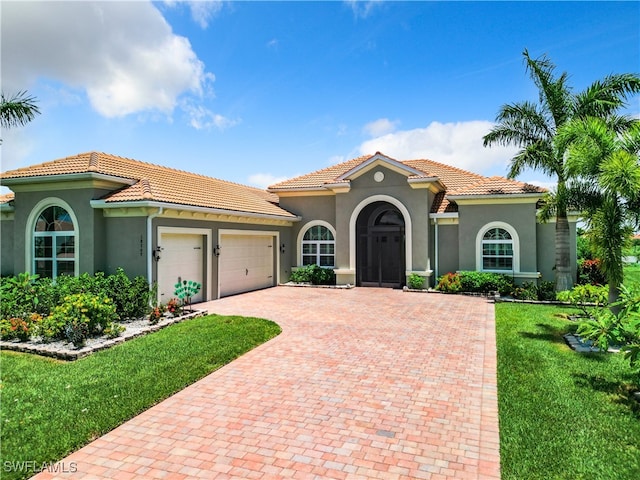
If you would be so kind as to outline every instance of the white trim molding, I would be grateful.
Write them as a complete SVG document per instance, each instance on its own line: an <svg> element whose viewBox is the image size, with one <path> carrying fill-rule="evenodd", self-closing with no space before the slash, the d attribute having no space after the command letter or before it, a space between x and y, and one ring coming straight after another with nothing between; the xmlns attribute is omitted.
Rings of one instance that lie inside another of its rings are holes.
<svg viewBox="0 0 640 480"><path fill-rule="evenodd" d="M334 244L337 242L337 237L335 228L330 223L323 220L311 220L302 226L298 233L296 240L296 258L297 266L302 266L303 263L302 258L302 241L305 234L307 230L315 226L323 226L327 228L332 234L334 238ZM336 254L334 245L334 258Z"/></svg>
<svg viewBox="0 0 640 480"><path fill-rule="evenodd" d="M518 234L515 228L505 222L497 221L493 221L482 226L478 231L476 238L476 270L490 272L507 274L508 273L512 273L516 276L520 271L520 243ZM493 228L500 228L506 230L511 235L513 251L513 268L510 270L487 270L483 269L483 250L482 246L483 238L487 231Z"/></svg>
<svg viewBox="0 0 640 480"><path fill-rule="evenodd" d="M365 207L375 202L387 202L397 207L403 216L405 224L405 267L407 271L412 271L412 220L409 212L402 202L395 198L387 195L378 194L368 197L360 202L354 209L351 215L349 223L349 270L356 271L356 246L357 234L356 229L358 216Z"/></svg>
<svg viewBox="0 0 640 480"><path fill-rule="evenodd" d="M25 271L31 274L35 272L34 257L34 231L37 220L41 213L46 209L53 206L57 206L65 209L71 218L74 226L73 237L74 235L74 275L78 277L80 269L79 263L80 241L80 226L77 218L71 206L65 201L57 197L48 197L39 201L32 209L27 219L25 229Z"/></svg>

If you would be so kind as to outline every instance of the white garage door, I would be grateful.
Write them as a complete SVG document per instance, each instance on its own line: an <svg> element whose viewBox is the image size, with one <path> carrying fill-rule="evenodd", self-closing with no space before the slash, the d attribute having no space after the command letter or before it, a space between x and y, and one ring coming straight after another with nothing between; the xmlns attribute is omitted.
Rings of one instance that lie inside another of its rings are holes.
<svg viewBox="0 0 640 480"><path fill-rule="evenodd" d="M221 297L274 286L274 261L273 236L251 235L222 235L219 262L219 273L220 293Z"/></svg>
<svg viewBox="0 0 640 480"><path fill-rule="evenodd" d="M203 235L191 234L176 234L162 233L158 243L162 248L158 265L158 290L160 301L165 304L172 298L176 298L175 292L175 284L184 280L191 280L203 284ZM202 287L199 293L192 298L192 302L202 301L203 297Z"/></svg>

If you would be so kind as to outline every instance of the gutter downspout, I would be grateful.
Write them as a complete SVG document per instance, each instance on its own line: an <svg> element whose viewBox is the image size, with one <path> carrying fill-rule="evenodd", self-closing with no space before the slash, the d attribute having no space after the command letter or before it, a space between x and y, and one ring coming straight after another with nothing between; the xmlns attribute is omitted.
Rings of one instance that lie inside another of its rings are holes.
<svg viewBox="0 0 640 480"><path fill-rule="evenodd" d="M147 217L147 278L151 289L153 286L152 274L153 272L153 257L152 234L152 222L157 216L162 215L164 208L160 206L155 213L151 214Z"/></svg>
<svg viewBox="0 0 640 480"><path fill-rule="evenodd" d="M437 284L439 273L439 248L438 225L438 218L434 218L434 222L435 228L434 233L435 239L434 243L435 253L435 277L434 281L436 286Z"/></svg>

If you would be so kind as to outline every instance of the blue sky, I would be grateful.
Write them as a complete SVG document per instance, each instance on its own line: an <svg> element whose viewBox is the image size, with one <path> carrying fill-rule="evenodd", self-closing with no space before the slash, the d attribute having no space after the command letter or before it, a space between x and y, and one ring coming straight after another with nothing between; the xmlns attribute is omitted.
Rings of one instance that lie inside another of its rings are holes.
<svg viewBox="0 0 640 480"><path fill-rule="evenodd" d="M0 3L2 46L2 89L6 95L25 89L37 98L42 114L25 127L2 131L2 171L88 151L101 151L260 187L367 153L382 152L398 159L429 158L487 175L505 175L514 148L482 148L482 141L502 104L537 99L537 92L524 69L522 53L526 47L534 58L546 53L561 71L567 71L576 92L610 73L640 72L640 2L173 2L10 2ZM520 179L542 184L548 181L537 172L526 172ZM632 98L627 114L640 115L640 101Z"/></svg>

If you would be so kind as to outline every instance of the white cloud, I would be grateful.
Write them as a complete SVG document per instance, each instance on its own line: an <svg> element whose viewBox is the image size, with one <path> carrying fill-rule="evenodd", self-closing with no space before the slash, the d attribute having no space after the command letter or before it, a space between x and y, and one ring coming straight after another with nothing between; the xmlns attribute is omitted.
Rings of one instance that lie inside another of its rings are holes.
<svg viewBox="0 0 640 480"><path fill-rule="evenodd" d="M199 25L203 29L207 28L211 19L216 16L223 6L223 0L194 0L190 1L180 0L165 0L164 4L173 8L185 5L189 8L193 21Z"/></svg>
<svg viewBox="0 0 640 480"><path fill-rule="evenodd" d="M389 133L363 142L359 148L361 154L371 154L378 151L399 160L414 159L430 159L435 161L486 175L506 175L509 161L517 151L517 148L496 146L489 148L483 147L483 137L491 128L494 124L488 121L467 121L469 122L446 123L433 122L426 127Z"/></svg>
<svg viewBox="0 0 640 480"><path fill-rule="evenodd" d="M377 137L391 133L395 131L398 121L391 121L386 118L381 118L367 124L363 127L363 132L368 135L372 137Z"/></svg>
<svg viewBox="0 0 640 480"><path fill-rule="evenodd" d="M152 2L3 2L2 9L2 86L7 91L27 89L39 79L53 80L73 88L85 91L92 106L100 115L107 117L119 117L138 112L157 111L167 114L172 113L181 95L188 94L201 97L215 77L205 71L205 65L197 58L187 38L173 34L170 26Z"/></svg>
<svg viewBox="0 0 640 480"><path fill-rule="evenodd" d="M220 130L235 126L240 123L240 120L234 120L213 112L206 108L200 105L192 105L185 103L182 107L183 109L189 117L189 124L197 130L216 128Z"/></svg>
<svg viewBox="0 0 640 480"><path fill-rule="evenodd" d="M346 4L350 6L356 18L365 18L369 16L373 9L382 4L382 0L344 0Z"/></svg>
<svg viewBox="0 0 640 480"><path fill-rule="evenodd" d="M280 182L288 179L290 177L277 176L267 173L255 173L257 174L250 175L248 179L248 184L260 188L265 189L269 186Z"/></svg>

